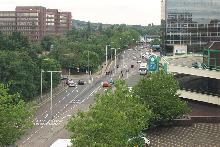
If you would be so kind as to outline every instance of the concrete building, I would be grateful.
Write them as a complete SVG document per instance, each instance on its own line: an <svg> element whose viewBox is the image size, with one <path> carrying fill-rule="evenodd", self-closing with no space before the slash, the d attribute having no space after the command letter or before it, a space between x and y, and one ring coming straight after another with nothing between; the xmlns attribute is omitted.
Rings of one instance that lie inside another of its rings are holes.
<svg viewBox="0 0 220 147"><path fill-rule="evenodd" d="M62 35L66 33L68 31L72 29L71 20L72 19L71 12L60 12L56 9L46 9L45 7L39 6L17 6L14 11L0 11L0 31L7 34L10 34L15 31L20 32L25 35L31 40L34 41L38 41L42 39L45 35L51 34L58 35Z"/></svg>
<svg viewBox="0 0 220 147"><path fill-rule="evenodd" d="M179 1L175 0L161 0L161 25L162 35L164 40L164 44L165 52L173 52L175 53L179 51L177 47L174 47L177 45L182 47L187 48L187 52L202 52L204 48L208 48L209 43L215 41L220 41L220 1L218 0L183 0Z"/></svg>

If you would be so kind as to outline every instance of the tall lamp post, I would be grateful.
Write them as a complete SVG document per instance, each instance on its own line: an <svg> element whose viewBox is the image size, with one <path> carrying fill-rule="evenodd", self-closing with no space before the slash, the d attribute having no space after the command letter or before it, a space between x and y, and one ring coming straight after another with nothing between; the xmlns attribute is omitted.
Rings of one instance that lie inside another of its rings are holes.
<svg viewBox="0 0 220 147"><path fill-rule="evenodd" d="M44 71L45 70L41 69L41 90L40 101L42 101L42 74Z"/></svg>
<svg viewBox="0 0 220 147"><path fill-rule="evenodd" d="M107 49L108 51L108 46L109 46L111 45L106 45L106 67L107 65L107 61L108 57L107 56L108 52Z"/></svg>
<svg viewBox="0 0 220 147"><path fill-rule="evenodd" d="M116 73L116 67L117 69L116 64L117 60L116 57L117 53L117 49L115 48L111 48L111 50L114 49L115 51L115 75ZM118 49L120 49L119 47Z"/></svg>
<svg viewBox="0 0 220 147"><path fill-rule="evenodd" d="M50 107L51 119L51 128L52 130L52 126L53 114L53 105L52 101L53 103L52 98L52 74L55 73L61 73L61 71L45 71L51 73L51 103Z"/></svg>

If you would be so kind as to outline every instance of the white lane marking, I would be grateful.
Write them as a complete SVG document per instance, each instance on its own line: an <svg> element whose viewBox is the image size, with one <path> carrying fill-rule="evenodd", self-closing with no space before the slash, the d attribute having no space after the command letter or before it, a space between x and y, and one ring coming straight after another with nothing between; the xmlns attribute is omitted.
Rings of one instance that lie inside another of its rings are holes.
<svg viewBox="0 0 220 147"><path fill-rule="evenodd" d="M43 115L47 113L47 109L44 113L41 114Z"/></svg>
<svg viewBox="0 0 220 147"><path fill-rule="evenodd" d="M83 91L76 96L75 97L74 99L69 102L69 103L73 103L74 100L81 94L89 87L87 85L87 87L83 89Z"/></svg>
<svg viewBox="0 0 220 147"><path fill-rule="evenodd" d="M40 131L38 130L34 132L36 133L34 134L36 134Z"/></svg>
<svg viewBox="0 0 220 147"><path fill-rule="evenodd" d="M97 88L98 89L102 86L100 85L90 93L88 97L84 98L80 103L81 105L85 100L89 99L90 95L91 97L96 90L97 92Z"/></svg>
<svg viewBox="0 0 220 147"><path fill-rule="evenodd" d="M62 102L65 98L67 97L63 97Z"/></svg>
<svg viewBox="0 0 220 147"><path fill-rule="evenodd" d="M71 94L69 93L66 95L69 96Z"/></svg>
<svg viewBox="0 0 220 147"><path fill-rule="evenodd" d="M47 116L43 117L46 119L48 116L48 114L45 115Z"/></svg>

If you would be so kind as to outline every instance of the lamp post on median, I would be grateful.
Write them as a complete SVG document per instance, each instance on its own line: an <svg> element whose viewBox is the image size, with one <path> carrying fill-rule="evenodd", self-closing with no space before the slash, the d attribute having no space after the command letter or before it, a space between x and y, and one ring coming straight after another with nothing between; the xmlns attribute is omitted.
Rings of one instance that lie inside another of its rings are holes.
<svg viewBox="0 0 220 147"><path fill-rule="evenodd" d="M116 57L117 53L117 49L115 48L111 48L111 50L114 49L115 51L115 75L116 73L116 67L117 69L116 64L117 60ZM119 47L118 49L120 49Z"/></svg>
<svg viewBox="0 0 220 147"><path fill-rule="evenodd" d="M52 74L55 73L61 73L61 71L45 71L51 73L51 103L50 107L51 119L51 129L52 131L52 127L53 113L53 107L52 94Z"/></svg>
<svg viewBox="0 0 220 147"><path fill-rule="evenodd" d="M111 45L106 45L106 67L107 65L108 55L107 57L108 52L107 49L108 51L108 46L109 46Z"/></svg>
<svg viewBox="0 0 220 147"><path fill-rule="evenodd" d="M42 74L44 71L45 70L41 69L41 90L40 101L42 101Z"/></svg>

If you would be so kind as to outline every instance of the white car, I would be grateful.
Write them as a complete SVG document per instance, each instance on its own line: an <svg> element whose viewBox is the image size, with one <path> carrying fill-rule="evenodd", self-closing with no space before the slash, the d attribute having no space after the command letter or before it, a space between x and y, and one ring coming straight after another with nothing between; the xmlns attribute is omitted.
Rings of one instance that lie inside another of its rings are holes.
<svg viewBox="0 0 220 147"><path fill-rule="evenodd" d="M137 63L141 63L143 61L140 60L138 61L137 62Z"/></svg>
<svg viewBox="0 0 220 147"><path fill-rule="evenodd" d="M72 80L70 81L69 82L69 87L75 87L76 85L76 83Z"/></svg>

